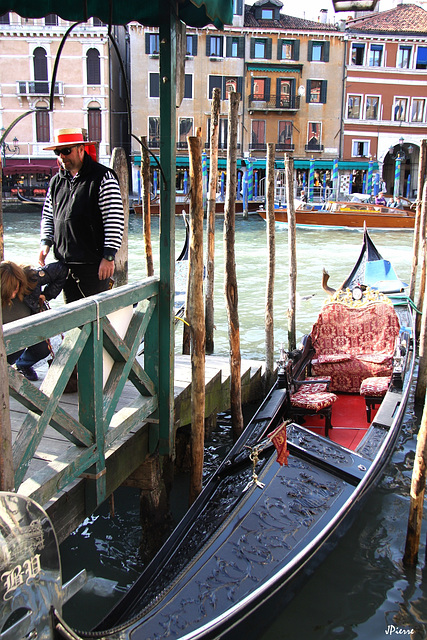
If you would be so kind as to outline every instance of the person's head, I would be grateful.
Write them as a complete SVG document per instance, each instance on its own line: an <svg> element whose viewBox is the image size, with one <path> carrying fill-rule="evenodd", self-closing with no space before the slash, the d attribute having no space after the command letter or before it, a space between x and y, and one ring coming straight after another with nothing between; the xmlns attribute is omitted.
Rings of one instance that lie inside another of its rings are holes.
<svg viewBox="0 0 427 640"><path fill-rule="evenodd" d="M95 144L86 140L82 128L70 128L68 129L60 129L55 131L54 140L54 144L44 149L49 150L53 150L58 157L62 168L74 175L82 168L85 151L85 146Z"/></svg>
<svg viewBox="0 0 427 640"><path fill-rule="evenodd" d="M0 265L1 291L1 296L2 306L10 306L15 298L19 299L20 301L31 291L32 287L29 286L28 279L26 274L24 268L11 261L2 261Z"/></svg>

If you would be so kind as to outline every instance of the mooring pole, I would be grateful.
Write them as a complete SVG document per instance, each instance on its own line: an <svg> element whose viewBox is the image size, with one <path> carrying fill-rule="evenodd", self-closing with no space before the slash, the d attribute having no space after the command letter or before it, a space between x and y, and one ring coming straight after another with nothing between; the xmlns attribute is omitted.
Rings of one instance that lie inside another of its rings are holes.
<svg viewBox="0 0 427 640"><path fill-rule="evenodd" d="M420 229L420 243L419 252L421 255L421 272L419 286L419 294L417 302L417 309L423 309L424 304L426 281L427 251L427 241L426 237L427 229L427 180L423 185L422 191L421 212L419 225ZM418 337L420 335L422 318L418 315L416 319L416 333Z"/></svg>
<svg viewBox="0 0 427 640"><path fill-rule="evenodd" d="M154 275L154 270L151 237L151 218L150 167L150 162L146 136L141 136L141 179L143 230L143 234L145 250L146 268L147 277L150 277Z"/></svg>
<svg viewBox="0 0 427 640"><path fill-rule="evenodd" d="M121 246L115 258L114 286L121 286L127 284L128 280L128 239L129 217L129 179L128 166L126 156L124 149L120 147L113 148L110 164L117 175L119 182L124 212L124 228Z"/></svg>
<svg viewBox="0 0 427 640"><path fill-rule="evenodd" d="M266 296L265 313L265 334L266 356L265 387L266 391L270 389L272 385L274 366L274 323L273 308L274 288L275 266L275 222L274 199L274 173L275 147L274 143L267 143L267 163L266 186L266 209L267 231L267 253L268 257L267 270Z"/></svg>
<svg viewBox="0 0 427 640"><path fill-rule="evenodd" d="M417 438L417 444L411 483L410 498L410 508L406 541L403 559L404 564L409 565L415 565L417 561L419 546L423 513L423 505L426 481L427 445L427 398L426 396L420 429Z"/></svg>
<svg viewBox="0 0 427 640"><path fill-rule="evenodd" d="M206 353L211 354L214 350L214 261L215 239L216 194L218 174L218 146L219 124L220 104L221 90L214 87L212 95L210 139L210 165L209 188L209 194L207 206L207 249L206 272L205 318L206 330Z"/></svg>
<svg viewBox="0 0 427 640"><path fill-rule="evenodd" d="M235 258L235 211L236 189L237 159L237 130L240 95L236 92L229 92L229 99L227 168L226 195L224 214L224 229L225 277L224 288L229 327L230 359L230 395L233 437L236 441L243 431L243 418L241 402L241 369L240 332L238 312L238 295Z"/></svg>
<svg viewBox="0 0 427 640"><path fill-rule="evenodd" d="M288 346L291 351L296 348L296 286L297 274L296 251L296 220L294 204L293 181L293 159L289 154L285 154L285 168L286 188L287 210L288 232L289 273L289 294L288 321Z"/></svg>
<svg viewBox="0 0 427 640"><path fill-rule="evenodd" d="M190 477L190 491L189 500L191 505L202 490L202 483L204 448L205 385L205 328L203 290L203 213L202 164L202 141L200 137L192 136L188 138L189 156L189 170L191 186L190 195L190 236L189 259L189 275L188 280L190 304L187 311L190 326L192 379L191 392L191 453L192 459Z"/></svg>
<svg viewBox="0 0 427 640"><path fill-rule="evenodd" d="M1 406L0 409L0 490L5 491L13 491L14 487L14 476L12 454L12 437L10 417L8 374L8 369L6 353L3 336L2 315L1 304L0 306L0 374L1 378L0 397ZM0 244L1 260L4 260L4 239L3 216L2 175L2 163L0 157Z"/></svg>
<svg viewBox="0 0 427 640"><path fill-rule="evenodd" d="M414 301L415 299L416 280L417 272L419 249L420 229L421 207L421 200L420 200L423 190L427 159L427 140L422 140L420 147L418 182L415 224L414 228L413 249L413 254L409 295L410 299Z"/></svg>

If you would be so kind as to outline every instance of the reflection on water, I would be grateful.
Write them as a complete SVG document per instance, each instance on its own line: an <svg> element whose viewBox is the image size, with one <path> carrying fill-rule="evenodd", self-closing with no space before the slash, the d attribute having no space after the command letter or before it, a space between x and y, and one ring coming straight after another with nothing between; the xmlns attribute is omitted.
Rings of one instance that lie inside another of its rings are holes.
<svg viewBox="0 0 427 640"><path fill-rule="evenodd" d="M405 541L409 504L409 488L419 419L409 409L396 451L376 494L370 498L349 531L284 612L277 611L277 619L265 619L265 632L259 640L375 640L397 635L418 640L427 637L426 577L423 573L426 530L426 516L421 537L420 565L413 573L405 571L401 564ZM133 490L123 489L115 493L114 517L110 514L109 505L104 505L95 516L85 521L61 548L66 580L84 566L91 577L84 594L65 606L67 621L78 628L90 628L134 580L141 568L139 557L138 493ZM297 229L298 291L297 325L300 336L309 331L325 295L320 285L323 266L330 272L330 286L338 287L348 274L360 251L362 232L353 230L323 230ZM263 359L264 350L264 307L267 258L265 222L255 215L248 220L236 219L236 263L238 283L241 347L242 357ZM40 214L14 214L4 215L6 258L37 263ZM276 230L275 330L277 353L281 342L287 342L288 261L287 230ZM374 242L385 258L391 259L399 276L404 280L409 280L412 258L412 232L370 232ZM215 353L228 354L228 335L223 293L224 273L222 219L216 222L215 293ZM145 275L141 218L131 217L129 239L129 280L134 281ZM210 473L218 461L218 450L225 451L227 447L227 420L223 419L207 448L206 473ZM152 233L155 268L158 273L158 219L153 219ZM177 217L177 255L184 240L184 227L181 219ZM179 515L185 508L185 500L178 501L180 490L173 494L175 510Z"/></svg>

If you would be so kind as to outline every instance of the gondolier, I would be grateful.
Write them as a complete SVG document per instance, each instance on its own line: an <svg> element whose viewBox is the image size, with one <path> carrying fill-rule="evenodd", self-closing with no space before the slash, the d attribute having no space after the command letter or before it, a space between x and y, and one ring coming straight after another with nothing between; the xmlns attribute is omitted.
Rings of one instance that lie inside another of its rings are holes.
<svg viewBox="0 0 427 640"><path fill-rule="evenodd" d="M88 152L94 143L85 141L82 129L77 128L60 129L55 132L55 143L44 149L52 149L59 159L60 171L51 180L43 209L41 227L41 248L38 262L43 265L52 245L55 257L69 266L69 273L64 289L64 298L66 303L107 290L114 271L114 258L121 244L124 225L124 212L118 180L114 172L94 160Z"/></svg>

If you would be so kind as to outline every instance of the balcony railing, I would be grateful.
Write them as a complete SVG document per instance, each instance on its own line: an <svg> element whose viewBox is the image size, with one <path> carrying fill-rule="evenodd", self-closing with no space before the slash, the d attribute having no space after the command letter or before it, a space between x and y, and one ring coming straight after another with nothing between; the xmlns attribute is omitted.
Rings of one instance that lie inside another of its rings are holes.
<svg viewBox="0 0 427 640"><path fill-rule="evenodd" d="M300 108L300 96L296 96L270 95L269 99L265 100L262 96L254 94L249 95L249 109L254 110L276 110L295 111Z"/></svg>
<svg viewBox="0 0 427 640"><path fill-rule="evenodd" d="M275 150L281 152L290 151L294 151L295 147L296 146L292 143L276 143L275 148Z"/></svg>
<svg viewBox="0 0 427 640"><path fill-rule="evenodd" d="M50 95L51 86L51 82L47 81L17 81L17 94L21 96L36 96L34 95L45 96ZM54 96L64 96L64 82L55 82L54 89Z"/></svg>
<svg viewBox="0 0 427 640"><path fill-rule="evenodd" d="M221 150L226 151L228 148L228 143L226 142L221 142L219 143L218 144L218 150L221 151ZM210 141L206 141L208 142L205 142L204 147L206 149L210 149ZM241 145L238 141L237 146L237 150L240 150L241 146Z"/></svg>
<svg viewBox="0 0 427 640"><path fill-rule="evenodd" d="M310 152L322 152L324 149L324 145L318 144L309 144L305 145L305 151Z"/></svg>
<svg viewBox="0 0 427 640"><path fill-rule="evenodd" d="M249 146L249 150L256 151L266 151L267 147L267 146L265 142L263 143L250 143Z"/></svg>

